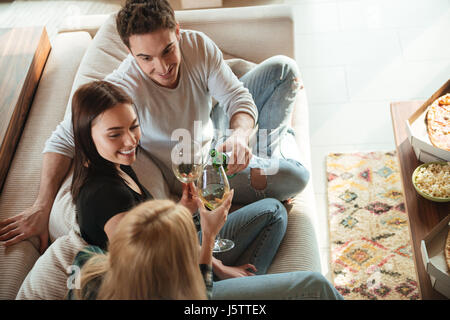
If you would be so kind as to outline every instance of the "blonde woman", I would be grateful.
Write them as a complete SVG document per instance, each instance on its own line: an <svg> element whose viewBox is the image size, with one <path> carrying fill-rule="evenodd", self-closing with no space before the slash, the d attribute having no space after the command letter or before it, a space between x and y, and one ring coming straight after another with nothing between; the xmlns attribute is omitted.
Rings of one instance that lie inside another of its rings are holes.
<svg viewBox="0 0 450 320"><path fill-rule="evenodd" d="M107 253L95 246L89 246L79 253L75 260L75 265L81 266L81 286L79 290L69 291L68 298L73 299L119 299L123 300L160 299L205 299L211 297L212 287L212 273L211 262L215 236L223 225L226 219L232 198L232 191L221 206L212 212L208 212L204 209L200 210L202 233L202 245L200 250L195 226L190 213L184 206L176 204L169 200L153 200L145 202L128 212L120 222L110 240Z"/></svg>
<svg viewBox="0 0 450 320"><path fill-rule="evenodd" d="M190 213L185 207L168 200L152 200L145 202L128 212L120 222L110 240L107 252L96 246L88 246L76 256L74 264L81 268L80 288L68 291L67 299L118 299L122 300L177 299L256 299L260 300L271 299L342 299L342 297L324 277L317 273L304 271L228 279L212 284L212 253L215 237L226 221L234 191L232 190L220 207L213 211L207 211L197 196L195 200L199 207L202 236L202 243L200 249L195 226Z"/></svg>

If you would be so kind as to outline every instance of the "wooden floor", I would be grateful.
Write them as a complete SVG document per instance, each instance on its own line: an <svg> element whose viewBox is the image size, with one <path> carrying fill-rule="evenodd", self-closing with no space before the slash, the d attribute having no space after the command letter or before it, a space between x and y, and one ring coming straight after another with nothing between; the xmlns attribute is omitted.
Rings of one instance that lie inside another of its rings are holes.
<svg viewBox="0 0 450 320"><path fill-rule="evenodd" d="M115 0L105 1L101 0L95 1L69 1L58 0L54 1L16 1L0 2L0 28L5 27L24 27L40 25L45 25L47 29L48 35L51 43L56 34L58 27L66 17L74 15L97 14L110 13L118 10L124 0Z"/></svg>

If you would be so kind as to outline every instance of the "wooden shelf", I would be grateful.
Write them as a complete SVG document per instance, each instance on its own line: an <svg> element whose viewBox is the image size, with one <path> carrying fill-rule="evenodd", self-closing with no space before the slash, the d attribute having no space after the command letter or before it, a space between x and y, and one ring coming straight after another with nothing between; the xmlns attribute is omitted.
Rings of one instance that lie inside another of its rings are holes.
<svg viewBox="0 0 450 320"><path fill-rule="evenodd" d="M421 164L417 158L408 139L406 125L406 121L425 101L407 101L405 102L397 102L391 103L391 114L395 138L396 147L399 161L405 200L406 211L407 211L415 261L420 290L422 299L426 300L433 299L447 299L432 288L429 276L426 271L422 260L421 247L421 240L444 218L450 213L450 204L433 202L421 197L415 190L411 178L413 172L417 166Z"/></svg>
<svg viewBox="0 0 450 320"><path fill-rule="evenodd" d="M28 27L26 28L10 28L0 29L0 72L1 76L0 81L0 111L1 115L0 120L0 193L2 189L5 180L25 123L34 95L51 48L47 33L45 27Z"/></svg>

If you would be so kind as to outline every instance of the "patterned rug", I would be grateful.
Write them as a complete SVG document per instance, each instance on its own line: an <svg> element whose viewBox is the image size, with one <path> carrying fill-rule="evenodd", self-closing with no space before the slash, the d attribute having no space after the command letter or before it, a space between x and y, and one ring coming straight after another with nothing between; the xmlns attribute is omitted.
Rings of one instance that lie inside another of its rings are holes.
<svg viewBox="0 0 450 320"><path fill-rule="evenodd" d="M369 153L335 153L327 155L328 199L328 207L330 230L331 269L334 285L346 299L368 299L411 300L420 299L412 251L409 228L405 209L398 162L395 152L371 152Z"/></svg>

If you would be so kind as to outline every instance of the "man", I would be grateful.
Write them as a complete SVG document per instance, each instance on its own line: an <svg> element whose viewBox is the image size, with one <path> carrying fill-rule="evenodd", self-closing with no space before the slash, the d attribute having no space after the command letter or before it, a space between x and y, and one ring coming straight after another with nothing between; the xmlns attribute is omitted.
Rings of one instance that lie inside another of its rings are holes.
<svg viewBox="0 0 450 320"><path fill-rule="evenodd" d="M240 79L236 78L224 61L221 52L209 38L200 32L181 30L175 19L173 10L166 0L127 1L127 5L117 15L117 30L130 53L117 69L104 79L121 87L133 98L142 130L141 147L148 152L164 173L172 191L179 193L180 187L170 169L170 152L175 142L171 140L173 131L182 127L193 134L195 139L206 142L212 139L214 128L232 128L232 133L218 149L231 152L228 174L238 173L230 182L235 192L235 202L248 203L267 197L273 197L283 201L302 191L309 178L309 172L297 161L277 156L280 149L276 138L273 143L256 146L265 150L270 159L255 157L256 161L251 162L252 154L248 145L250 136L257 123L260 129L266 129L280 136L286 135L289 120L298 87L298 72L293 61L285 57L275 57L267 60ZM48 245L48 221L52 205L61 184L70 169L73 152L72 126L70 117L66 117L47 141L44 152L39 193L34 205L18 215L0 223L0 241L9 246L35 235L40 237L40 252L43 253ZM279 170L274 176L264 174L275 162ZM196 133L194 126L200 120L202 130ZM211 96L220 104L212 109ZM239 276L231 271L228 276ZM240 275L246 272L240 269Z"/></svg>

